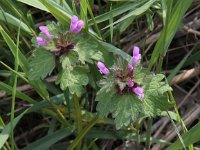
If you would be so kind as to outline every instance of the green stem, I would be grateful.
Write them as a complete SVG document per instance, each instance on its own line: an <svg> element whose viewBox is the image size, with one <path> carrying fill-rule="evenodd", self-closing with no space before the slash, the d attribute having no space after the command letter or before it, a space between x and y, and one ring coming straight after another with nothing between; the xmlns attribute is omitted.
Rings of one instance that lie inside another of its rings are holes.
<svg viewBox="0 0 200 150"><path fill-rule="evenodd" d="M77 146L75 145L79 145L78 144L87 133L96 123L98 119L98 116L94 117L94 119L90 121L88 125L84 128L82 129L80 133L75 139L69 146L67 149L68 150L75 150L73 149Z"/></svg>
<svg viewBox="0 0 200 150"><path fill-rule="evenodd" d="M150 150L151 142L150 138L151 140L151 132L153 119L150 117L149 119L148 117L147 128L146 141L146 150Z"/></svg>
<svg viewBox="0 0 200 150"><path fill-rule="evenodd" d="M6 126L1 116L0 117L0 124L4 129ZM10 146L9 146L8 142L5 143L5 147L7 150L11 150Z"/></svg>
<svg viewBox="0 0 200 150"><path fill-rule="evenodd" d="M82 129L82 124L81 115L81 111L79 103L79 100L77 96L75 94L74 96L74 105L76 113L77 125L77 134L79 135ZM81 145L82 141L80 140L79 144L77 146L77 150L80 150L81 149Z"/></svg>
<svg viewBox="0 0 200 150"><path fill-rule="evenodd" d="M4 62L0 61L1 64L6 67L6 68L14 73L26 82L29 83L29 81L17 71L13 69L6 64Z"/></svg>
<svg viewBox="0 0 200 150"><path fill-rule="evenodd" d="M13 123L15 114L15 101L16 95L17 81L17 77L18 77L15 73L14 76L14 80L12 92L12 97L11 112L11 116L10 118L11 122L10 120L11 124L11 149L14 150L15 146L14 133L14 127ZM17 46L15 61L15 71L18 72L19 62L19 57L18 55L19 51L18 46L19 48L19 37L20 33L21 21L18 29L17 43L16 48Z"/></svg>
<svg viewBox="0 0 200 150"><path fill-rule="evenodd" d="M137 138L136 143L136 150L140 150L140 133L139 135L140 129L139 130L140 126L140 123L139 120L136 124L136 134Z"/></svg>
<svg viewBox="0 0 200 150"><path fill-rule="evenodd" d="M171 91L167 92L169 93L169 97L172 103L173 101L174 105L174 108L175 112L177 115L178 122L179 122L184 133L188 132L188 130L183 121L181 117L177 107L176 102ZM192 144L188 146L189 150L193 150L194 149L193 144ZM168 85L168 82L166 78L165 80Z"/></svg>
<svg viewBox="0 0 200 150"><path fill-rule="evenodd" d="M65 126L66 127L70 129L72 129L72 128L71 124L67 121L62 113L59 109L57 105L53 103L51 99L48 97L44 98L47 100L50 105L54 108L62 122Z"/></svg>
<svg viewBox="0 0 200 150"><path fill-rule="evenodd" d="M70 116L71 112L71 108L69 96L69 90L67 89L68 90L64 90L64 96L67 106L67 107L69 114L69 120L71 118L71 114Z"/></svg>

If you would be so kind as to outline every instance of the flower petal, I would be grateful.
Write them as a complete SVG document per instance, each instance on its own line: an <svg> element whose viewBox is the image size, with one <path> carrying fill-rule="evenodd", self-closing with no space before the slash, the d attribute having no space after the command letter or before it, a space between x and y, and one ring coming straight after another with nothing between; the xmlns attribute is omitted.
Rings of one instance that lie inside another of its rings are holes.
<svg viewBox="0 0 200 150"><path fill-rule="evenodd" d="M42 45L43 46L47 45L47 42L44 38L40 37L36 37L36 42L37 40L38 45Z"/></svg>
<svg viewBox="0 0 200 150"><path fill-rule="evenodd" d="M47 27L45 26L39 26L39 28L44 35L50 40L52 40L53 37L52 36L49 32Z"/></svg>
<svg viewBox="0 0 200 150"><path fill-rule="evenodd" d="M138 95L139 98L144 98L144 95L142 87L138 86L138 87L132 89L132 93L133 92Z"/></svg>

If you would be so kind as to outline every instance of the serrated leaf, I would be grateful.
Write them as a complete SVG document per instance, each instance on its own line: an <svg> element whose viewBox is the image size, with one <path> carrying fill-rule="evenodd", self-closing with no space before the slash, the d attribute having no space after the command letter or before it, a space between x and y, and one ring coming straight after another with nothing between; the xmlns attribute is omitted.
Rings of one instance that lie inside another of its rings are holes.
<svg viewBox="0 0 200 150"><path fill-rule="evenodd" d="M62 55L60 58L60 62L62 63L62 67L63 69L68 68L69 70L73 70L73 66L75 66L77 62L78 58L77 54L73 51L69 51L71 52L67 53L67 55Z"/></svg>
<svg viewBox="0 0 200 150"><path fill-rule="evenodd" d="M164 76L165 75L160 74L153 76L146 81L143 87L145 96L144 101L144 110L145 114L149 116L154 116L152 117L159 115L163 111L167 111L172 105L173 104L168 101L168 96L166 92L172 90L172 89L169 85L164 83L165 82L160 82L163 80Z"/></svg>
<svg viewBox="0 0 200 150"><path fill-rule="evenodd" d="M99 113L99 117L103 117L102 118L107 116L110 112L111 113L113 108L115 108L112 106L116 104L114 100L113 102L112 96L113 97L115 93L114 91L107 91L109 90L105 87L101 89L99 90L101 91L98 91L96 99L96 101L100 101L99 102L97 106L97 110Z"/></svg>
<svg viewBox="0 0 200 150"><path fill-rule="evenodd" d="M134 82L139 83L137 84L142 84L144 81L145 80L147 79L147 74L149 74L149 71L148 70L143 68L139 65L135 65L137 66L134 68Z"/></svg>
<svg viewBox="0 0 200 150"><path fill-rule="evenodd" d="M55 67L55 56L50 52L45 49L41 48L39 48L35 50L33 59L30 61L29 65L28 78L31 80L39 80L40 78L43 79L49 74L51 74L51 73Z"/></svg>
<svg viewBox="0 0 200 150"><path fill-rule="evenodd" d="M87 34L83 34L79 36L82 38L78 39L78 40L75 47L75 52L76 50L79 56L79 60L84 64L85 62L92 63L93 63L93 60L103 60L102 53L99 48L99 44L91 37ZM76 38L75 40L77 40Z"/></svg>
<svg viewBox="0 0 200 150"><path fill-rule="evenodd" d="M128 126L130 123L130 122L134 121L138 118L139 118L140 113L143 113L143 102L141 101L133 95L129 95L117 96L117 95L113 98L116 99L117 103L116 109L113 116L115 117L116 128L119 129L124 126Z"/></svg>
<svg viewBox="0 0 200 150"><path fill-rule="evenodd" d="M83 86L87 85L89 80L87 74L87 70L85 68L79 67L74 67L73 70L71 70L68 68L64 69L63 72L62 72L59 80L60 84L62 90L66 90L64 89L69 88L69 90L73 95L74 93L78 96L82 96L81 95L84 90Z"/></svg>
<svg viewBox="0 0 200 150"><path fill-rule="evenodd" d="M128 126L130 123L135 121L141 118L150 116L153 117L160 115L162 111L165 111L169 109L172 105L172 103L168 101L168 98L167 91L172 90L170 86L164 82L161 81L164 79L164 75L160 74L156 75L149 75L145 74L146 70L140 70L143 75L141 76L144 76L141 81L144 93L144 99L139 99L136 94L130 93L122 93L120 94L115 85L115 78L110 75L105 79L104 79L100 82L102 86L102 87L97 94L96 101L98 101L97 107L97 111L100 113L100 117L104 117L109 116L110 112L115 120L116 128L118 129L124 126ZM138 75L136 76L139 76L139 72Z"/></svg>

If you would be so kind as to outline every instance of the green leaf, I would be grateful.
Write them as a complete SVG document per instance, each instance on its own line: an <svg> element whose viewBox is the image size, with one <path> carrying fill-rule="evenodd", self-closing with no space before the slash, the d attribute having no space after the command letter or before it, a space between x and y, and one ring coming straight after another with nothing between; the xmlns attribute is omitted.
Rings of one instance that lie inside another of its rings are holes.
<svg viewBox="0 0 200 150"><path fill-rule="evenodd" d="M123 92L121 93L116 89L116 85L115 76L110 73L111 74L100 82L102 86L98 93L97 92L96 101L98 101L97 107L97 111L100 113L100 117L105 117L109 115L111 113L113 118L115 119L116 128L118 129L124 126L127 126L132 122L136 121L141 118L151 116L151 117L155 117L159 115L164 111L168 110L172 105L172 103L168 101L168 98L167 91L172 90L170 86L164 82L161 81L164 79L164 75L160 74L156 75L148 75L146 69L142 69L139 67L135 67L141 69L136 69L136 71L140 71L140 75L139 73L135 73L134 69L134 78L135 83L139 84L138 83L137 81L139 81L143 88L144 96L145 94L144 99L139 99L136 94L132 93L130 90L127 94L127 92ZM140 77L142 79L136 79Z"/></svg>
<svg viewBox="0 0 200 150"><path fill-rule="evenodd" d="M16 91L16 97L27 102L31 103L35 103L36 101L27 95L17 90ZM12 87L11 86L6 84L2 82L0 82L0 89L6 91L7 94L11 94L12 92Z"/></svg>
<svg viewBox="0 0 200 150"><path fill-rule="evenodd" d="M124 95L120 96L116 95L114 98L116 99L117 103L117 108L112 116L115 117L116 128L119 129L124 126L128 126L130 123L130 122L134 121L138 119L140 114L143 113L143 104L136 96L130 95Z"/></svg>
<svg viewBox="0 0 200 150"><path fill-rule="evenodd" d="M28 5L32 6L41 10L43 10L49 12L49 10L38 0L28 0L30 1L24 0L16 0L18 1Z"/></svg>
<svg viewBox="0 0 200 150"><path fill-rule="evenodd" d="M13 16L5 12L1 11L0 12L0 20L10 24L16 27L17 29L19 26L19 24L21 29L29 34L33 33L32 32L29 28L25 23L20 21L20 20Z"/></svg>
<svg viewBox="0 0 200 150"><path fill-rule="evenodd" d="M105 117L110 113L111 113L114 107L112 106L116 105L115 100L112 99L112 97L113 97L115 93L114 89L112 84L106 84L107 81L107 83L112 82L110 83L114 82L112 80L114 79L110 78L107 78L107 79L100 81L102 82L100 83L105 85L99 90L97 94L96 101L98 101L97 110L100 114L99 113L99 117Z"/></svg>
<svg viewBox="0 0 200 150"><path fill-rule="evenodd" d="M60 62L62 63L62 67L63 69L68 68L69 70L73 70L73 68L76 64L78 60L78 57L76 53L77 52L71 51L66 54L68 55L62 55L60 58Z"/></svg>
<svg viewBox="0 0 200 150"><path fill-rule="evenodd" d="M5 41L9 47L14 57L16 57L16 53L17 47L13 40L11 38L4 30L1 25L0 27L0 31ZM18 53L19 57L19 64L25 73L26 71L27 73L28 68L27 63L28 65L28 62L26 58L21 52L19 49L19 55Z"/></svg>
<svg viewBox="0 0 200 150"><path fill-rule="evenodd" d="M37 48L39 49L36 49L34 53L34 57L31 61L29 65L30 69L29 68L28 76L30 80L39 80L40 78L43 79L49 74L52 72L55 67L55 58L54 54L50 52L45 49L41 48Z"/></svg>
<svg viewBox="0 0 200 150"><path fill-rule="evenodd" d="M168 14L167 18L168 20L162 32L159 37L159 39L157 42L151 57L149 64L149 70L151 70L151 69L158 59L160 54L164 56L166 56L165 55L170 44L180 24L181 20L182 19L184 14L187 10L191 4L192 2L192 0L188 0L186 1L177 1L176 5L172 11L171 15Z"/></svg>
<svg viewBox="0 0 200 150"><path fill-rule="evenodd" d="M147 0L149 1L145 1L147 2L142 5L142 6L132 10L127 14L122 17L113 23L105 27L106 28L111 27L109 26L114 25L123 21L132 16L138 16L142 14L149 9L156 0Z"/></svg>
<svg viewBox="0 0 200 150"><path fill-rule="evenodd" d="M11 123L8 123L5 128L4 128L0 134L0 150L2 148L5 142L6 142L10 135L11 129ZM29 109L26 110L14 119L13 124L13 128L16 126L19 121L23 116L23 115L27 113Z"/></svg>
<svg viewBox="0 0 200 150"><path fill-rule="evenodd" d="M153 76L146 78L148 79L144 81L144 85L142 86L144 91L144 95L145 95L143 102L144 100L144 111L145 115L154 117L160 115L162 111L166 111L171 107L173 106L171 102L168 101L168 98L167 91L171 91L172 89L169 85L161 81L164 79L164 75L160 74L158 74Z"/></svg>
<svg viewBox="0 0 200 150"><path fill-rule="evenodd" d="M49 11L54 17L62 23L64 24L68 23L69 24L71 20L72 13L71 10L65 9L64 9L58 4L54 1L52 0L47 0L49 1L43 0L39 0Z"/></svg>
<svg viewBox="0 0 200 150"><path fill-rule="evenodd" d="M50 107L50 105L46 100L42 100L44 101L38 102L38 103L33 105L29 108L24 111L18 116L14 119L13 123L13 127L15 127L23 116L28 113L34 112L38 112L38 111L43 109L46 108ZM8 139L10 135L11 129L11 123L8 123L5 127L0 134L0 150L2 147ZM63 94L62 94L60 95L59 95L52 97L53 102L58 105L63 103L64 97L63 99Z"/></svg>
<svg viewBox="0 0 200 150"><path fill-rule="evenodd" d="M83 33L79 36L82 38L78 39L74 39L77 40L78 40L78 41L75 47L75 52L76 50L79 56L79 60L84 64L86 62L92 63L94 59L95 60L103 60L102 53L100 50L99 46L99 42L98 44L97 41L88 34L84 33Z"/></svg>
<svg viewBox="0 0 200 150"><path fill-rule="evenodd" d="M185 145L186 146L190 146L188 145L193 144L199 141L200 141L200 133L199 135L200 131L200 122L198 123L191 129L182 136L183 141ZM183 147L182 143L181 142L179 138L177 141L170 145L167 149L168 150L182 149Z"/></svg>
<svg viewBox="0 0 200 150"><path fill-rule="evenodd" d="M135 10L135 8L139 6L145 2L147 0L142 0L137 2L131 3L126 3L122 5L119 7L119 6L113 9L109 12L107 12L96 17L95 18L96 23L100 23L104 21L109 20L111 15L114 17L118 16L126 12L131 10ZM92 24L92 20L89 20L89 24Z"/></svg>
<svg viewBox="0 0 200 150"><path fill-rule="evenodd" d="M74 67L73 70L71 70L68 68L64 69L61 73L58 78L58 83L60 83L61 89L64 90L67 88L69 88L69 91L73 94L77 94L77 96L81 96L81 95L84 90L83 86L87 85L89 80L87 74L86 75L87 71L85 68L81 67Z"/></svg>
<svg viewBox="0 0 200 150"><path fill-rule="evenodd" d="M39 140L36 141L32 143L23 149L24 150L40 150L38 149L42 150L49 149L49 147L57 142L62 139L71 134L72 132L66 129L61 129L53 133L51 133L51 134L39 139Z"/></svg>

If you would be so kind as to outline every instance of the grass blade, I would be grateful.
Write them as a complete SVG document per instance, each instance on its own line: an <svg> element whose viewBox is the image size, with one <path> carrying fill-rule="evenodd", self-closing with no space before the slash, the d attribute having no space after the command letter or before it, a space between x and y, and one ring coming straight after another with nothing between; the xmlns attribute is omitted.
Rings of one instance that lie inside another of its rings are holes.
<svg viewBox="0 0 200 150"><path fill-rule="evenodd" d="M200 133L199 135L200 131L200 122L198 123L186 133L182 136L182 138L184 142L185 146L190 146L188 145L193 144L199 141L200 141ZM177 140L177 141L170 145L166 150L169 150L182 149L183 147L180 140Z"/></svg>
<svg viewBox="0 0 200 150"><path fill-rule="evenodd" d="M11 124L11 149L14 150L15 143L14 136L14 130L13 123L15 112L15 100L16 96L17 80L17 76L18 75L14 74L14 82L12 90L12 97L11 112L10 120ZM18 72L19 64L19 47L18 49L19 45L19 39L20 33L21 23L20 23L18 31L17 42L16 49L17 47L16 51L15 60L15 71Z"/></svg>
<svg viewBox="0 0 200 150"><path fill-rule="evenodd" d="M18 27L20 23L20 20L10 14L7 13L2 11L1 9L0 14L0 21L1 21L11 24L13 26ZM33 33L33 31L31 31L27 25L25 23L21 22L21 29L29 34Z"/></svg>
<svg viewBox="0 0 200 150"><path fill-rule="evenodd" d="M16 53L17 47L13 41L10 37L4 30L0 25L0 31L5 41L9 47L14 56L15 57L16 57ZM25 73L26 72L28 71L28 62L26 58L21 52L19 49L19 64Z"/></svg>
<svg viewBox="0 0 200 150"><path fill-rule="evenodd" d="M149 70L151 70L153 66L156 62L158 59L160 55L165 56L165 55L170 44L176 32L176 31L180 24L182 18L185 13L191 4L192 2L192 0L187 0L189 1L178 1L175 7L172 11L172 13L168 16L166 17L169 17L169 21L167 22L160 36L158 41L157 42L151 57L149 64Z"/></svg>
<svg viewBox="0 0 200 150"><path fill-rule="evenodd" d="M72 131L70 131L64 128L65 129L61 129L44 137L32 143L23 149L24 150L44 150L49 149L50 146L54 144L58 141L66 137L72 133Z"/></svg>

